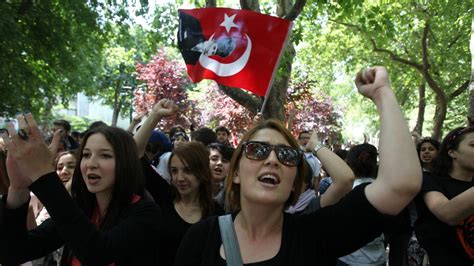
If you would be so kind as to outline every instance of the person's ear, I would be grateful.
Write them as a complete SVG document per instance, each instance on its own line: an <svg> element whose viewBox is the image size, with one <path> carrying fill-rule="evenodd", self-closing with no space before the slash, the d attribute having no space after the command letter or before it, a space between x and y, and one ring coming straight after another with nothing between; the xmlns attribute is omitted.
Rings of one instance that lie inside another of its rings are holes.
<svg viewBox="0 0 474 266"><path fill-rule="evenodd" d="M457 155L456 156L456 151L452 150L450 150L449 149L448 154L452 159L456 159Z"/></svg>
<svg viewBox="0 0 474 266"><path fill-rule="evenodd" d="M233 183L236 184L240 184L240 181L239 170L236 170L233 178Z"/></svg>

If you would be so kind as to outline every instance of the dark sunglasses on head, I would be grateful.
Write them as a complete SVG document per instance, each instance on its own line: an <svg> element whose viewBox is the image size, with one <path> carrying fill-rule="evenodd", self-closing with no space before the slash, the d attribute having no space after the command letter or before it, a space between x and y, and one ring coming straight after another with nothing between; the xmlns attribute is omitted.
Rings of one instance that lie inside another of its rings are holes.
<svg viewBox="0 0 474 266"><path fill-rule="evenodd" d="M243 146L246 157L251 160L263 160L268 157L272 150L275 150L276 155L278 160L283 164L287 166L296 166L300 163L302 156L302 151L288 146L282 145L272 145L264 142L254 141L248 141L243 143Z"/></svg>

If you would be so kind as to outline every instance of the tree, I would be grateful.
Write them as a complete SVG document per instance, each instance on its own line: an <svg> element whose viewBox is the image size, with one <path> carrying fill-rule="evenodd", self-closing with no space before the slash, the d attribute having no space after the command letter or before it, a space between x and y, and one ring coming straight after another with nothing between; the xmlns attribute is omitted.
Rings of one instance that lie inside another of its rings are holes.
<svg viewBox="0 0 474 266"><path fill-rule="evenodd" d="M433 123L432 137L439 139L446 120L452 125L460 122L455 116L459 117L465 110L459 109L463 97L458 97L467 91L468 77L466 65L468 53L466 49L468 26L471 16L469 3L460 2L427 2L423 4L416 2L411 2L406 5L400 3L378 4L365 2L360 4L341 8L342 2L326 5L325 17L321 18L321 24L312 26L309 22L305 28L313 33L308 39L303 40L317 44L313 49L326 55L325 46L328 42L337 40L335 45L329 45L332 51L327 52L331 61L338 60L344 63L346 69L358 70L365 65L382 64L388 66L393 78L394 87L399 88L397 95L402 103L407 102L420 109L418 121L416 128L421 130L423 124L424 106L424 101L434 102L436 107ZM321 32L320 28L325 28L326 36L322 37L314 34L314 29ZM426 84L430 90L429 94L424 91ZM417 98L421 101L417 105L412 100ZM408 111L413 108L408 105L404 105ZM453 111L448 113L448 107ZM415 96L418 90L419 96Z"/></svg>
<svg viewBox="0 0 474 266"><path fill-rule="evenodd" d="M315 83L306 79L299 82L291 82L287 94L287 103L283 108L283 112L288 118L290 109L296 108L297 112L293 122L292 131L295 136L302 130L311 130L316 127L323 135L327 136L338 131L338 116L335 111L331 99L323 93L313 93ZM195 100L200 103L196 109L200 110L200 114L203 119L200 122L205 125L212 127L218 126L225 126L231 131L237 140L253 125L254 114L221 91L216 83L213 82L207 86L204 93Z"/></svg>
<svg viewBox="0 0 474 266"><path fill-rule="evenodd" d="M160 49L155 57L147 64L138 63L136 66L137 75L137 79L144 83L146 87L135 89L133 103L137 113L145 114L149 112L156 102L163 98L168 98L174 100L179 106L181 111L177 116L164 120L160 122L160 127L166 130L176 124L189 125L189 120L186 115L197 115L192 107L194 103L188 100L186 89L190 82L184 76L185 72L180 63L174 60L168 59L164 49Z"/></svg>
<svg viewBox="0 0 474 266"><path fill-rule="evenodd" d="M204 126L205 125L209 127L224 126L230 130L235 138L240 138L252 125L253 119L255 115L243 106L219 90L219 86L213 81L210 85L205 88L205 93L197 100L200 104L196 107L203 111L200 112L203 117Z"/></svg>
<svg viewBox="0 0 474 266"><path fill-rule="evenodd" d="M320 133L325 136L333 135L340 132L339 131L338 121L339 117L329 96L320 91L318 92L314 92L315 87L315 82L304 78L302 81L296 82L291 82L291 86L288 88L287 97L287 102L290 103L285 109L285 113L289 116L289 112L291 108L295 108L297 112L293 121L292 131L295 136L300 132L304 130L310 131L314 128L317 128Z"/></svg>
<svg viewBox="0 0 474 266"><path fill-rule="evenodd" d="M103 70L99 78L99 90L94 93L95 98L102 100L104 104L111 106L113 109L112 125L115 126L117 122L120 112L124 116L128 114L131 104L132 89L136 87L135 72L135 59L134 61L136 50L134 49L127 49L123 47L111 47L106 49L104 60Z"/></svg>
<svg viewBox="0 0 474 266"><path fill-rule="evenodd" d="M0 91L2 98L0 105L0 116L12 116L19 111L29 110L38 117L51 117L50 109L60 101L66 106L69 99L75 97L77 93L83 91L90 95L97 91L97 81L102 69L102 57L104 49L109 40L108 33L113 29L112 24L122 32L127 29L130 23L128 11L128 2L112 0L108 1L73 1L43 0L39 1L29 0L15 0L11 1L0 1L0 34L2 38L0 42ZM147 1L140 1L141 6L137 12L147 11Z"/></svg>
<svg viewBox="0 0 474 266"><path fill-rule="evenodd" d="M470 126L474 126L474 17L472 18L471 27L470 50L471 52L471 79L469 87L469 92L468 113L468 123Z"/></svg>
<svg viewBox="0 0 474 266"><path fill-rule="evenodd" d="M79 91L90 88L96 71L96 61L101 59L101 47L105 41L101 38L102 30L97 22L98 14L85 1L25 1L0 1L0 34L2 38L0 42L0 85L2 97L0 104L0 115L11 116L20 111L28 110L36 114L48 112L58 99L66 100Z"/></svg>

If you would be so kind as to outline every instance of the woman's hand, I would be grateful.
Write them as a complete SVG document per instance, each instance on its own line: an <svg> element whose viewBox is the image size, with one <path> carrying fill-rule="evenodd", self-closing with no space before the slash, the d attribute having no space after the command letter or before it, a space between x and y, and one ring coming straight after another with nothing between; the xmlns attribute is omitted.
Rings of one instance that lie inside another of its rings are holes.
<svg viewBox="0 0 474 266"><path fill-rule="evenodd" d="M154 105L152 110L151 112L155 115L161 117L167 117L176 114L179 110L179 106L171 100L167 99L161 99L159 102Z"/></svg>
<svg viewBox="0 0 474 266"><path fill-rule="evenodd" d="M321 143L321 142L318 135L318 130L315 128L312 133L310 139L306 145L306 147L305 148L307 152L313 152L316 146Z"/></svg>
<svg viewBox="0 0 474 266"><path fill-rule="evenodd" d="M388 72L385 68L380 66L376 66L362 71L357 74L355 81L357 87L359 92L366 97L371 99L375 102L380 96L380 92L386 89L390 90L390 84Z"/></svg>
<svg viewBox="0 0 474 266"><path fill-rule="evenodd" d="M30 184L40 177L50 172L54 171L53 162L55 154L54 151L58 144L59 140L59 134L55 133L50 147L48 147L44 141L36 122L31 114L16 116L19 123L19 132L16 131L12 123L8 123L8 130L10 138L2 137L8 150L7 163L7 171L10 177L11 186L18 187L24 187Z"/></svg>
<svg viewBox="0 0 474 266"><path fill-rule="evenodd" d="M259 112L254 116L253 120L253 124L254 126L259 124L264 121L263 117L263 113Z"/></svg>

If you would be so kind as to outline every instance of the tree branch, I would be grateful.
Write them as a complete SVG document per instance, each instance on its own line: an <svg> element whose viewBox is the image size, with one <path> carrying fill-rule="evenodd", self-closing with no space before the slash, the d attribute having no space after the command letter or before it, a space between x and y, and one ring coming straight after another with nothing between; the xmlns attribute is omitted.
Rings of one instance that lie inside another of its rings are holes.
<svg viewBox="0 0 474 266"><path fill-rule="evenodd" d="M362 33L363 33L363 31L361 27L360 26L348 23L335 20L331 19L328 19L329 21L339 24L343 25L347 27L356 29L357 30Z"/></svg>
<svg viewBox="0 0 474 266"><path fill-rule="evenodd" d="M461 94L468 89L470 82L470 80L466 80L464 83L448 96L450 100L453 99Z"/></svg>
<svg viewBox="0 0 474 266"><path fill-rule="evenodd" d="M407 59L402 58L394 52L387 49L379 48L376 43L374 39L366 34L365 33L360 26L348 23L335 20L329 19L329 21L346 26L347 27L352 28L356 30L365 35L367 39L371 42L372 46L374 52L378 52L388 54L392 60L411 66L418 70L422 71L422 67L421 65Z"/></svg>
<svg viewBox="0 0 474 266"><path fill-rule="evenodd" d="M216 0L207 0L205 1L206 3L206 7L216 7Z"/></svg>
<svg viewBox="0 0 474 266"><path fill-rule="evenodd" d="M455 36L455 37L447 46L447 50L448 50L459 40L462 35L459 33L459 34Z"/></svg>
<svg viewBox="0 0 474 266"><path fill-rule="evenodd" d="M419 64L409 60L402 58L399 56L394 52L387 49L379 48L373 38L370 38L370 42L372 43L373 51L375 52L379 52L388 54L392 60L414 67L416 69L421 71L422 69L422 65Z"/></svg>
<svg viewBox="0 0 474 266"><path fill-rule="evenodd" d="M422 52L423 70L426 71L427 74L430 67L430 66L428 58L428 43L427 45L428 34L430 30L429 22L428 24L427 22L423 31L423 35L421 40Z"/></svg>
<svg viewBox="0 0 474 266"><path fill-rule="evenodd" d="M422 51L422 58L423 64L420 69L421 72L426 81L430 87L440 99L440 102L444 103L448 101L446 94L440 86L434 79L432 75L430 74L429 70L431 66L429 62L428 55L428 35L430 31L430 26L428 22L427 22L423 30L423 33L421 41Z"/></svg>
<svg viewBox="0 0 474 266"><path fill-rule="evenodd" d="M248 93L247 93L240 89L233 88L219 84L219 87L222 92L250 111L256 115L257 111L260 107L263 101L260 99Z"/></svg>
<svg viewBox="0 0 474 266"><path fill-rule="evenodd" d="M248 0L240 0L240 3L241 9L247 10L251 10L250 6L248 2Z"/></svg>
<svg viewBox="0 0 474 266"><path fill-rule="evenodd" d="M305 0L296 0L292 8L289 12L284 18L288 20L293 21L297 18L302 11L307 1Z"/></svg>
<svg viewBox="0 0 474 266"><path fill-rule="evenodd" d="M260 13L259 2L258 0L240 0L241 9L255 11Z"/></svg>

